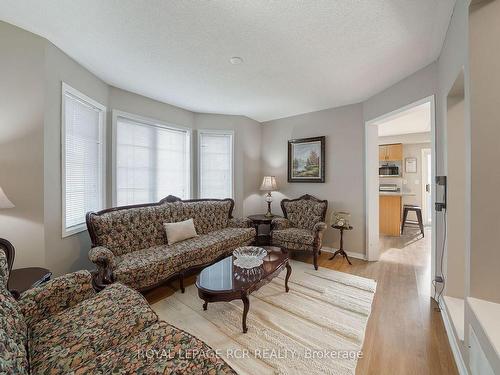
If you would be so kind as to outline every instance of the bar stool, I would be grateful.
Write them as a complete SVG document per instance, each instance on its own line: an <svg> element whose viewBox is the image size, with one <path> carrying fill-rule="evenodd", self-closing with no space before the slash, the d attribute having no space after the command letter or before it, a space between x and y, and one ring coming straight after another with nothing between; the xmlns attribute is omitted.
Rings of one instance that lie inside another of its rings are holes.
<svg viewBox="0 0 500 375"><path fill-rule="evenodd" d="M405 224L416 225L418 225L420 229L422 236L425 237L424 233L424 229L422 215L422 211L420 206L415 205L405 204L403 207L403 220L401 230L401 234L403 234ZM410 211L416 212L415 213L417 218L417 222L413 221L407 221L407 216Z"/></svg>

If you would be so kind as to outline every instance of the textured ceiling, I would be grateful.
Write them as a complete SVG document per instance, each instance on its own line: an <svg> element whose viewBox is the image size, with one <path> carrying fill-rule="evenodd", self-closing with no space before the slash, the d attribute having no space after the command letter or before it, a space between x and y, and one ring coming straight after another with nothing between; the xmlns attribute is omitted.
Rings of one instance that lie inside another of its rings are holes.
<svg viewBox="0 0 500 375"><path fill-rule="evenodd" d="M400 113L391 118L381 121L378 125L378 136L388 136L405 134L430 132L431 128L431 112L430 103L428 102Z"/></svg>
<svg viewBox="0 0 500 375"><path fill-rule="evenodd" d="M0 19L45 37L77 61L109 84L194 111L245 115L259 122L362 101L430 63L439 56L455 0L304 0L300 1L272 0L235 1L231 0L70 0L0 0ZM228 60L233 56L241 56L245 62L240 65L231 65Z"/></svg>

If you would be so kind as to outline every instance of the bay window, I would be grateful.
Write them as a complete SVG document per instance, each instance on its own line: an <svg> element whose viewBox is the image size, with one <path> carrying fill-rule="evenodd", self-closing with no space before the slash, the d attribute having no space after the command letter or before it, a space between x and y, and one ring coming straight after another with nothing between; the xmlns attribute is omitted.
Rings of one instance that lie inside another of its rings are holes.
<svg viewBox="0 0 500 375"><path fill-rule="evenodd" d="M191 170L191 161L190 152L191 134L188 129L173 126L154 120L141 118L137 116L114 111L114 148L113 152L114 166L114 180L113 199L116 206L156 202L169 195L174 195L182 199L190 198L191 186L190 182Z"/></svg>

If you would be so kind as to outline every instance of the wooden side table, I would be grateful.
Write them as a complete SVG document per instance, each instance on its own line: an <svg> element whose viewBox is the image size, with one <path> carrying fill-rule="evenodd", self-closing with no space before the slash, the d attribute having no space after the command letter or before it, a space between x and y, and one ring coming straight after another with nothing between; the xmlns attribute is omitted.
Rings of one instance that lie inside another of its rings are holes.
<svg viewBox="0 0 500 375"><path fill-rule="evenodd" d="M347 254L343 249L343 234L344 230L351 230L354 228L351 226L341 226L333 225L332 228L340 230L340 248L334 253L332 257L329 258L329 260L333 260L337 254L341 255L342 256L347 260L350 265L352 265L351 261L349 259Z"/></svg>
<svg viewBox="0 0 500 375"><path fill-rule="evenodd" d="M270 239L270 234L259 234L259 225L269 225L269 232L271 229L271 225L272 219L277 218L282 216L278 215L275 215L271 217L267 216L263 214L259 214L257 215L251 215L247 217L252 221L253 226L256 230L257 235L256 240L256 245L263 246L270 245L271 237Z"/></svg>
<svg viewBox="0 0 500 375"><path fill-rule="evenodd" d="M15 247L7 240L0 237L0 251L4 251L6 255L9 274L7 285L7 288L16 299L20 296L21 293L29 289L37 286L51 279L52 274L48 269L37 267L21 268L12 270L15 257Z"/></svg>
<svg viewBox="0 0 500 375"><path fill-rule="evenodd" d="M28 268L23 268L11 270L9 277L8 285L8 289L14 296L18 296L25 291L29 289L37 286L51 279L52 273L48 269L37 267L30 267Z"/></svg>

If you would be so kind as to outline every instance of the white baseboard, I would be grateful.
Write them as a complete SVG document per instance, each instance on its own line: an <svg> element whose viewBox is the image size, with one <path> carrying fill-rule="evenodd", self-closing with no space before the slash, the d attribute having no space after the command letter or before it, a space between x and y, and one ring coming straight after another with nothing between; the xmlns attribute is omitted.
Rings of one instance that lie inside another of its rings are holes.
<svg viewBox="0 0 500 375"><path fill-rule="evenodd" d="M356 252L352 252L346 251L347 255L350 257L363 260L366 260L365 254L360 253ZM326 246L321 247L321 251L324 251L329 253L333 253L338 250L334 248Z"/></svg>
<svg viewBox="0 0 500 375"><path fill-rule="evenodd" d="M448 314L447 308L445 303L443 302L440 310L443 321L448 338L459 374L462 375L468 375L467 367L463 359L459 345L460 345L454 333L454 330Z"/></svg>

